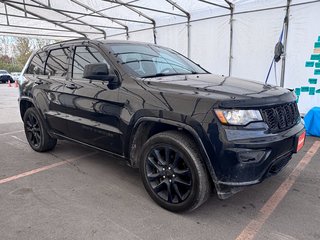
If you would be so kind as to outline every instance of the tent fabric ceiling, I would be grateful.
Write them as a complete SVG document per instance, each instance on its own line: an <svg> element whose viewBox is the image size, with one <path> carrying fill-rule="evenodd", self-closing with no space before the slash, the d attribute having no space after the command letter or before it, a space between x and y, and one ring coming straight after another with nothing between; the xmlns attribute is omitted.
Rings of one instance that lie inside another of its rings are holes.
<svg viewBox="0 0 320 240"><path fill-rule="evenodd" d="M209 17L213 15L224 14L230 14L230 4L239 5L255 1L253 0L63 0L0 0L0 32L4 35L21 35L38 36L50 38L76 38L80 37L97 38L103 38L119 34L125 34L131 31L142 29L152 28L166 24L180 23L195 20L200 17Z"/></svg>

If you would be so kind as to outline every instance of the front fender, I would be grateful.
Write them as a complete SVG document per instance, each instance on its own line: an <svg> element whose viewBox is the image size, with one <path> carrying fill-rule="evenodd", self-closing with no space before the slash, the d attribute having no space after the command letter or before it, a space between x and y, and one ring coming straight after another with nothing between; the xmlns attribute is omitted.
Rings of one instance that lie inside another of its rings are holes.
<svg viewBox="0 0 320 240"><path fill-rule="evenodd" d="M194 139L199 148L201 154L208 171L212 179L216 184L217 178L212 162L213 156L213 151L212 146L205 132L200 123L196 121L189 117L183 117L184 121L183 122L165 118L153 117L148 116L144 116L139 118L134 122L131 132L133 136L141 123L146 122L155 122L162 123L179 128L183 129L192 135ZM159 113L160 115L164 116L167 114Z"/></svg>

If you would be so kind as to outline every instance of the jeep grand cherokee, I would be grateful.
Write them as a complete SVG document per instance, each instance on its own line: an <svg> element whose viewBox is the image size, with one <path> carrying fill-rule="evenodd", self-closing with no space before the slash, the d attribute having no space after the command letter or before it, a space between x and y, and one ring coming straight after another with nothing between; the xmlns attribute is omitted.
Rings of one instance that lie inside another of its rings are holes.
<svg viewBox="0 0 320 240"><path fill-rule="evenodd" d="M30 59L23 72L24 82L20 86L20 109L28 142L35 151L42 152L52 150L59 139L68 139L125 158L131 166L140 169L142 181L151 198L163 208L176 212L195 209L207 200L211 189L215 188L219 198L224 199L230 196L245 186L253 185L278 172L288 163L294 153L300 150L304 144L305 132L297 107L295 94L291 91L283 88L240 79L212 74L187 58L170 49L151 44L125 41L103 41L82 39L58 43L44 47L36 52Z"/></svg>

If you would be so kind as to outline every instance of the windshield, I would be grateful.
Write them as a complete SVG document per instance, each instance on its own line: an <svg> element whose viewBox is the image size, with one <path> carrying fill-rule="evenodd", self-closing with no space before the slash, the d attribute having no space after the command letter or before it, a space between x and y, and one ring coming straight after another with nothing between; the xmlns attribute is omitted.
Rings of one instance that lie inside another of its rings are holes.
<svg viewBox="0 0 320 240"><path fill-rule="evenodd" d="M4 70L0 70L0 74L8 74L8 72Z"/></svg>
<svg viewBox="0 0 320 240"><path fill-rule="evenodd" d="M203 74L208 72L190 60L172 50L167 49L160 47L152 45L133 44L121 43L116 44L108 44L116 57L119 59L124 67L135 76L144 78L149 77L153 77L175 75L198 74Z"/></svg>

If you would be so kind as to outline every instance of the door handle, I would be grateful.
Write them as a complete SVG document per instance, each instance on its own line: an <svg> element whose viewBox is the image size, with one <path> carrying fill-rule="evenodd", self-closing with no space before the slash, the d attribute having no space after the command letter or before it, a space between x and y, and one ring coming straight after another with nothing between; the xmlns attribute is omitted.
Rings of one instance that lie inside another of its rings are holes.
<svg viewBox="0 0 320 240"><path fill-rule="evenodd" d="M33 82L37 85L39 85L43 84L43 81L41 79L37 79L36 81Z"/></svg>
<svg viewBox="0 0 320 240"><path fill-rule="evenodd" d="M68 83L67 85L66 83L66 88L73 89L77 89L78 87L73 83Z"/></svg>

